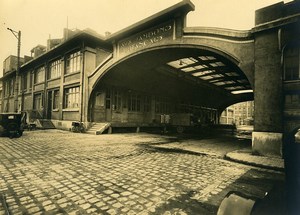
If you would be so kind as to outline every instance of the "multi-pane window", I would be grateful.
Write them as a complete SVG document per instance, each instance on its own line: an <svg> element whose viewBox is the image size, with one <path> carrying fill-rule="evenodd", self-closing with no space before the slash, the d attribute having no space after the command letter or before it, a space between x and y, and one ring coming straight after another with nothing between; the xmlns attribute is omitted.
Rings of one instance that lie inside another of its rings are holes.
<svg viewBox="0 0 300 215"><path fill-rule="evenodd" d="M61 76L61 62L60 60L56 60L52 62L51 62L49 66L48 80L49 79L53 79L57 78Z"/></svg>
<svg viewBox="0 0 300 215"><path fill-rule="evenodd" d="M300 103L300 92L295 92L291 94L286 94L285 97L285 105L299 105Z"/></svg>
<svg viewBox="0 0 300 215"><path fill-rule="evenodd" d="M11 81L13 80L8 80L10 81L5 82L4 95L4 97L7 97L11 95L11 90L12 92L11 87Z"/></svg>
<svg viewBox="0 0 300 215"><path fill-rule="evenodd" d="M288 81L289 80L299 80L300 78L300 65L299 67L300 61L300 50L299 46L293 46L295 47L290 47L286 50L284 58L284 79Z"/></svg>
<svg viewBox="0 0 300 215"><path fill-rule="evenodd" d="M9 90L8 88L9 92L9 96L15 95L14 94L14 80L12 79L10 80L9 81Z"/></svg>
<svg viewBox="0 0 300 215"><path fill-rule="evenodd" d="M155 112L158 113L169 113L170 111L170 102L166 100L168 99L161 97L156 97L155 102Z"/></svg>
<svg viewBox="0 0 300 215"><path fill-rule="evenodd" d="M128 96L128 111L136 112L140 112L141 110L141 96L135 93L130 93Z"/></svg>
<svg viewBox="0 0 300 215"><path fill-rule="evenodd" d="M81 56L80 51L73 53L67 56L66 63L66 72L64 73L69 74L79 72L81 69Z"/></svg>
<svg viewBox="0 0 300 215"><path fill-rule="evenodd" d="M111 93L109 89L107 89L105 99L106 109L110 109L111 107Z"/></svg>
<svg viewBox="0 0 300 215"><path fill-rule="evenodd" d="M35 78L34 82L35 84L44 82L45 78L45 68L43 67L41 67L37 69L35 74Z"/></svg>
<svg viewBox="0 0 300 215"><path fill-rule="evenodd" d="M121 96L120 91L116 90L114 90L113 93L113 110L115 110L120 111L121 109Z"/></svg>
<svg viewBox="0 0 300 215"><path fill-rule="evenodd" d="M79 108L79 103L80 99L79 95L80 95L79 89L79 85L78 87L73 87L65 89L64 100L64 108Z"/></svg>
<svg viewBox="0 0 300 215"><path fill-rule="evenodd" d="M59 90L54 90L53 93L53 103L52 106L53 104L52 108L55 109L59 109Z"/></svg>

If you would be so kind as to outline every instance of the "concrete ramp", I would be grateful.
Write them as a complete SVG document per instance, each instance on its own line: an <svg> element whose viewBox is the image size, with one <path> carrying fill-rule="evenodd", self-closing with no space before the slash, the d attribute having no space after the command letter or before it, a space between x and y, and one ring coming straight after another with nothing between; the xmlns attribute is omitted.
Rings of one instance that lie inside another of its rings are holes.
<svg viewBox="0 0 300 215"><path fill-rule="evenodd" d="M101 134L107 129L111 126L111 123L95 123L86 133L97 135L100 135Z"/></svg>
<svg viewBox="0 0 300 215"><path fill-rule="evenodd" d="M56 128L52 122L51 120L45 119L37 119L36 122L36 127L42 129L54 129Z"/></svg>

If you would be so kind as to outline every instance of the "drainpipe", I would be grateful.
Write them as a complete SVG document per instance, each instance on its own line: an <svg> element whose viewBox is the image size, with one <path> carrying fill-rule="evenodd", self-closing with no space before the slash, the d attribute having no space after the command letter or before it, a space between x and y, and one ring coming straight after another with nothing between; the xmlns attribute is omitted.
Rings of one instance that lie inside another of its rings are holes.
<svg viewBox="0 0 300 215"><path fill-rule="evenodd" d="M82 68L81 75L81 79L80 83L81 81L80 92L81 96L80 101L81 99L80 104L81 102L80 107L80 122L82 122L83 116L82 116L84 112L83 110L84 106L83 107L84 99L84 89L83 91L84 85L84 81L85 65L85 59L84 40L82 43Z"/></svg>

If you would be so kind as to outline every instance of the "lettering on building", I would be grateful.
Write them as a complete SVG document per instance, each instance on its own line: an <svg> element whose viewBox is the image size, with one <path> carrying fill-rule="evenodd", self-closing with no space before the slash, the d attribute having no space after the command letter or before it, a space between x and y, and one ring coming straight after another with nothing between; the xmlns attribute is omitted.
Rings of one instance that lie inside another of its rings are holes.
<svg viewBox="0 0 300 215"><path fill-rule="evenodd" d="M119 51L120 54L124 54L128 53L144 48L149 47L155 44L160 43L164 40L167 39L172 38L173 32L173 24L171 23L167 23L151 29L135 35L131 37L127 38L123 40L118 43Z"/></svg>

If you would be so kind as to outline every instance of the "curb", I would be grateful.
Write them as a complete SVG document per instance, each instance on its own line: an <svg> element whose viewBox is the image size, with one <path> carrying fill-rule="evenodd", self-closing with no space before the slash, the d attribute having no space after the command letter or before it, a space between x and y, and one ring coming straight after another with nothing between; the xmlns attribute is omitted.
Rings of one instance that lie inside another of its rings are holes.
<svg viewBox="0 0 300 215"><path fill-rule="evenodd" d="M243 153L231 152L229 152L229 153L225 155L224 159L231 161L233 161L239 163L248 165L261 168L272 170L283 172L285 171L284 166L280 166L273 164L275 165L267 165L262 163L250 161L249 160L236 158L234 155L241 154ZM246 154L245 152L244 154Z"/></svg>

